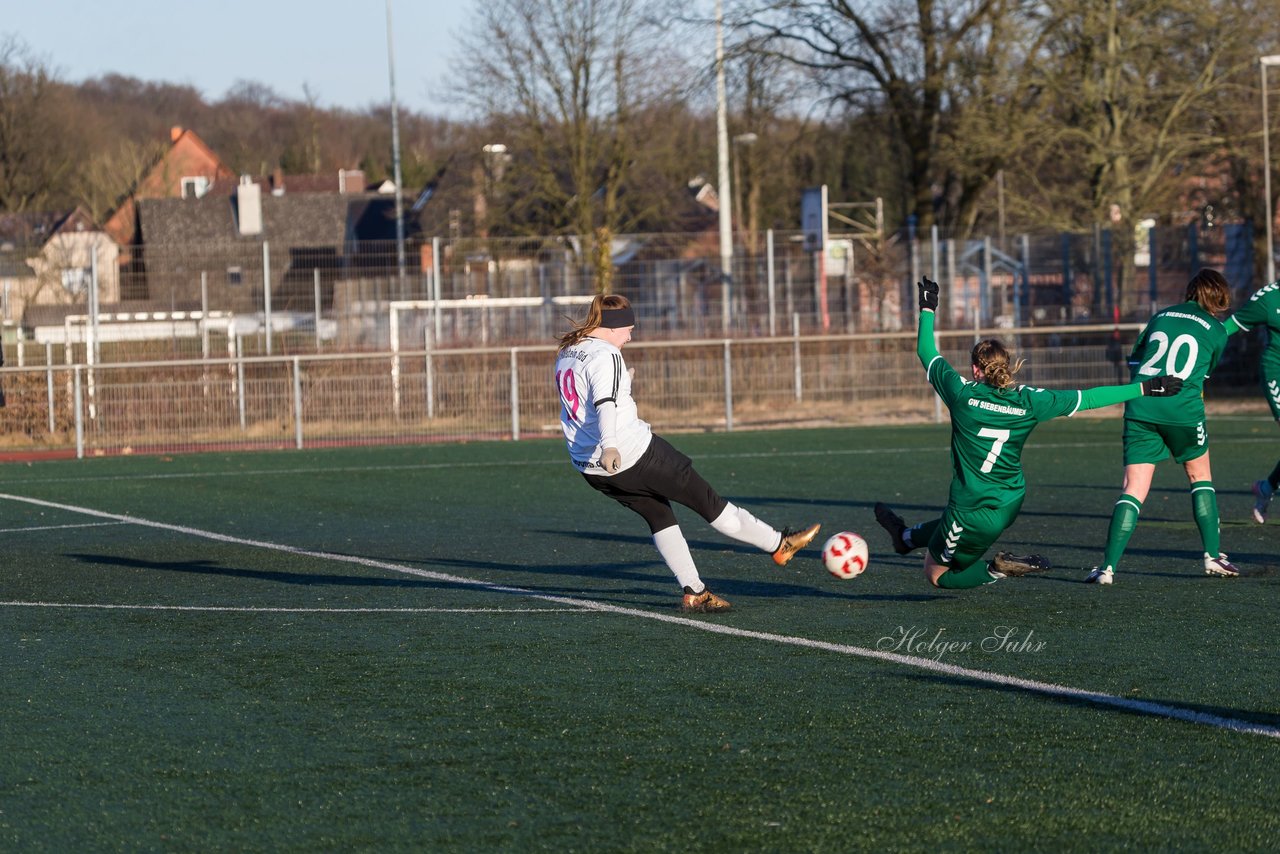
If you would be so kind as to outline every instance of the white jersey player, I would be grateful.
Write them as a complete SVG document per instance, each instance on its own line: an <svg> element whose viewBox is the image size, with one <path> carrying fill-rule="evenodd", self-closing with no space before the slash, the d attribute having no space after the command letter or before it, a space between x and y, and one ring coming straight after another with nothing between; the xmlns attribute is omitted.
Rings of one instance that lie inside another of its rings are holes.
<svg viewBox="0 0 1280 854"><path fill-rule="evenodd" d="M694 510L721 533L771 553L780 566L815 538L820 526L815 524L803 529L778 531L721 497L693 468L691 460L655 434L640 417L631 394L631 378L620 349L630 341L635 319L630 303L620 295L599 295L592 301L587 317L562 338L556 362L555 380L561 404L561 421L571 462L591 486L644 517L650 528L656 547L684 591L683 609L703 613L729 610L729 603L707 589L701 580L670 503L676 501Z"/></svg>
<svg viewBox="0 0 1280 854"><path fill-rule="evenodd" d="M649 446L652 436L650 425L638 417L637 408L631 393L631 371L625 370L620 348L602 338L588 336L579 342L560 349L556 364L556 378L561 398L561 422L573 465L581 472L610 476L633 466ZM605 446L619 450L622 462L616 471L606 471L599 460ZM602 442L606 432L610 437L608 444Z"/></svg>

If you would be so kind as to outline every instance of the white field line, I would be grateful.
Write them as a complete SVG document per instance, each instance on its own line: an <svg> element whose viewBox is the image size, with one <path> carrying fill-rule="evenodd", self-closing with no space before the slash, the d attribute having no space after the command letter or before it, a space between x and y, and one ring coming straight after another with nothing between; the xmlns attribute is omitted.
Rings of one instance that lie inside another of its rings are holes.
<svg viewBox="0 0 1280 854"><path fill-rule="evenodd" d="M203 606L75 603L18 601L0 601L0 607L26 607L39 608L161 611L225 612L238 613L319 613L323 614L368 613L413 614L421 613L470 614L555 613L587 613L586 609L578 607L566 608L358 608Z"/></svg>
<svg viewBox="0 0 1280 854"><path fill-rule="evenodd" d="M276 551L303 557L348 563L496 592L518 595L562 605L647 619L718 634L824 651L893 663L986 684L1017 688L1032 693L1073 700L1242 733L1280 738L1280 728L1223 716L1193 711L1155 702L1132 699L1068 686L1000 674L902 654L793 636L742 629L717 623L571 597L559 596L367 558L310 550L288 545L248 539L190 527L10 494L0 493L0 499L56 509L233 544Z"/></svg>
<svg viewBox="0 0 1280 854"><path fill-rule="evenodd" d="M473 462L417 463L359 466L315 466L250 470L155 473L147 474L91 475L22 479L21 484L160 480L310 474L340 474L387 471L414 471L501 468L520 466L562 466L567 470L576 471L562 455L550 459ZM948 445L886 448L822 449L779 452L748 452L699 454L697 460L723 460L769 458L840 457L930 452L947 453L950 449ZM1118 443L1110 439L1105 441L1029 444L1024 447L1026 451L1110 447ZM1228 439L1214 437L1215 446L1227 444L1274 444L1274 437L1252 437Z"/></svg>
<svg viewBox="0 0 1280 854"><path fill-rule="evenodd" d="M113 521L112 522L85 523L42 526L21 527L15 528L0 529L0 534L13 533L21 533L37 531L58 530L79 528L100 527L121 525L125 523Z"/></svg>

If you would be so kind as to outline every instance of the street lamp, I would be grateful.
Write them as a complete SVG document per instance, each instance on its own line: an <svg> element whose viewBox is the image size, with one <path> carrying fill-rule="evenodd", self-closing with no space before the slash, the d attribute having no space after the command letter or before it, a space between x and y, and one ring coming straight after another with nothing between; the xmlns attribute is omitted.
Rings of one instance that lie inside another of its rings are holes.
<svg viewBox="0 0 1280 854"><path fill-rule="evenodd" d="M508 150L506 145L502 143L490 143L483 146L482 150L495 163L495 169L500 168L500 164L508 159L507 154Z"/></svg>
<svg viewBox="0 0 1280 854"><path fill-rule="evenodd" d="M387 34L388 66L392 139L392 144L396 230L397 262L401 299L406 296L406 260L401 161L398 113L395 91L394 59L392 33L391 0L386 0L385 8Z"/></svg>
<svg viewBox="0 0 1280 854"><path fill-rule="evenodd" d="M1264 179L1267 246L1267 284L1275 281L1275 266L1273 246L1273 234L1274 224L1272 214L1271 177L1270 158L1268 104L1267 100L1267 68L1273 65L1280 65L1280 55L1269 55L1260 57L1262 92L1263 137L1264 145Z"/></svg>
<svg viewBox="0 0 1280 854"><path fill-rule="evenodd" d="M729 144L727 128L727 99L726 95L722 0L716 0L715 56L717 107L717 148L719 209L718 214L721 270L722 328L726 335L730 327L733 254L731 212L732 194L730 185Z"/></svg>

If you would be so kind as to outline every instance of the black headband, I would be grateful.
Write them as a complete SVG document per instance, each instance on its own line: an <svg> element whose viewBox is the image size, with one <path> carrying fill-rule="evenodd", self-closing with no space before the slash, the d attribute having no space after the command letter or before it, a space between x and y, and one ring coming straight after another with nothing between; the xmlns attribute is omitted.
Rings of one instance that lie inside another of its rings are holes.
<svg viewBox="0 0 1280 854"><path fill-rule="evenodd" d="M602 319L600 324L601 328L614 329L635 326L635 317L631 306L617 308L604 308L601 313Z"/></svg>

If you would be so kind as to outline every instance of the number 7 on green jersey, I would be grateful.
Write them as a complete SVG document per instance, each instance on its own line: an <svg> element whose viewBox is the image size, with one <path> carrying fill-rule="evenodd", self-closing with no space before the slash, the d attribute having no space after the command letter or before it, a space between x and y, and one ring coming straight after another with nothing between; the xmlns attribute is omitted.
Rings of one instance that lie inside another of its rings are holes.
<svg viewBox="0 0 1280 854"><path fill-rule="evenodd" d="M1011 431L1006 429L983 428L978 431L978 436L995 439L993 444L980 470L983 473L990 473L1004 445L1011 435Z"/></svg>

